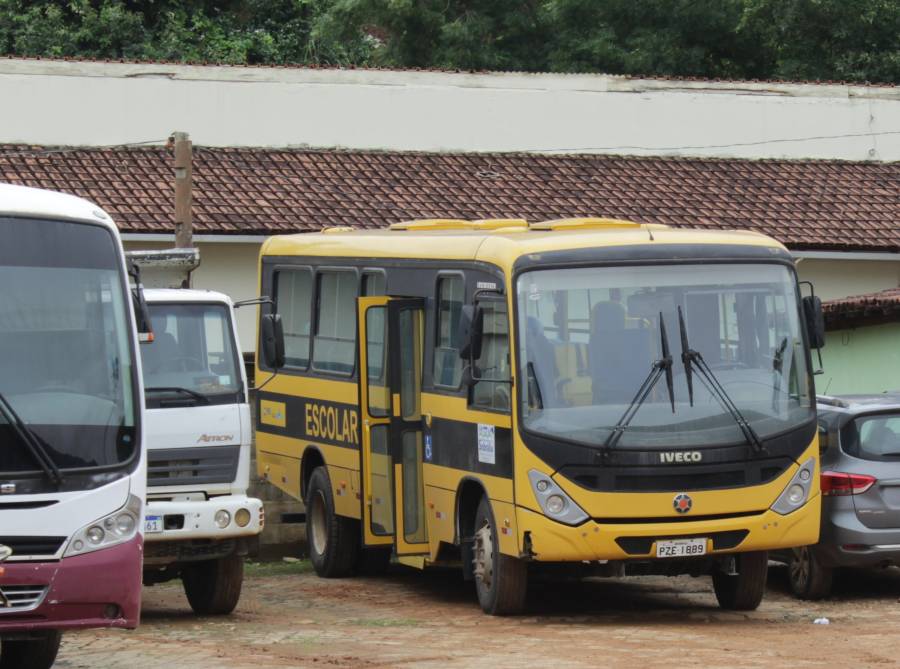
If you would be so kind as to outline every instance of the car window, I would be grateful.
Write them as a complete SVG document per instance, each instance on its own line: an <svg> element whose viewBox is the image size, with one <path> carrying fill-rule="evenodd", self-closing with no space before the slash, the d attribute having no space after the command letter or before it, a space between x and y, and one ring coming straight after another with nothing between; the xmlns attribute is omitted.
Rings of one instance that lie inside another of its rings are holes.
<svg viewBox="0 0 900 669"><path fill-rule="evenodd" d="M843 428L841 434L842 449L850 455L869 460L900 461L900 413L896 414L885 414L859 417Z"/></svg>

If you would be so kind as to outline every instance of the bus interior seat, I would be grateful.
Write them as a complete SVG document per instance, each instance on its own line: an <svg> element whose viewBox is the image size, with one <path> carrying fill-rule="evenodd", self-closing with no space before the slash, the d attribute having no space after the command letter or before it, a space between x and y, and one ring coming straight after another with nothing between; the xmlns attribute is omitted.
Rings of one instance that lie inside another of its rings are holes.
<svg viewBox="0 0 900 669"><path fill-rule="evenodd" d="M650 342L649 331L645 329L626 329L626 311L624 306L617 302L597 302L591 312L591 330L589 348L589 360L592 383L592 395L594 404L626 404L631 401L650 368Z"/></svg>
<svg viewBox="0 0 900 669"><path fill-rule="evenodd" d="M561 377L565 382L560 389L562 397L569 406L586 406L592 404L591 378L589 373L587 344L570 342L556 345L556 364Z"/></svg>
<svg viewBox="0 0 900 669"><path fill-rule="evenodd" d="M536 317L528 316L526 323L526 340L527 362L531 364L541 396L541 400L544 407L558 406L559 402L557 388L560 377L556 361L556 347L547 337L542 324Z"/></svg>

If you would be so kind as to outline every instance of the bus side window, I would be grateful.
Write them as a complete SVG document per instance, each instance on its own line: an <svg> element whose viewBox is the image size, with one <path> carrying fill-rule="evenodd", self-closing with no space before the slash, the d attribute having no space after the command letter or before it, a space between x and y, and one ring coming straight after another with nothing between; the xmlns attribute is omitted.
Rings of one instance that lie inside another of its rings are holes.
<svg viewBox="0 0 900 669"><path fill-rule="evenodd" d="M483 329L481 355L475 362L477 376L482 379L476 382L472 389L470 404L475 407L507 412L511 409L510 394L509 333L507 309L506 304L499 302L482 302L480 306L483 312Z"/></svg>
<svg viewBox="0 0 900 669"><path fill-rule="evenodd" d="M313 365L316 370L347 375L353 374L356 349L356 313L357 281L354 271L321 272L318 280L316 330L313 351Z"/></svg>
<svg viewBox="0 0 900 669"><path fill-rule="evenodd" d="M461 381L462 371L462 361L459 355L460 345L458 339L459 322L464 299L464 283L461 276L441 277L438 282L438 292L436 326L436 343L433 374L435 386L457 389Z"/></svg>
<svg viewBox="0 0 900 669"><path fill-rule="evenodd" d="M308 269L301 270L280 270L275 275L276 310L281 316L285 342L285 366L299 369L307 369L309 362L311 315L311 297L312 275Z"/></svg>
<svg viewBox="0 0 900 669"><path fill-rule="evenodd" d="M362 278L361 297L386 295L386 280L383 272L369 271L363 271Z"/></svg>

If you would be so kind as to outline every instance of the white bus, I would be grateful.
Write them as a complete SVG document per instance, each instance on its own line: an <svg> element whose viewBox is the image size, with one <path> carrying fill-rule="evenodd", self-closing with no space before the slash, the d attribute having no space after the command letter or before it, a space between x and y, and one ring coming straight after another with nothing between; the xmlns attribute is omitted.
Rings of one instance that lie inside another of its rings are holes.
<svg viewBox="0 0 900 669"><path fill-rule="evenodd" d="M135 313L145 314L139 290L131 291L119 232L107 213L89 202L70 195L0 184L0 487L0 652L0 666L36 669L53 665L62 630L91 627L135 628L139 623L143 537L141 520L146 487L146 456L142 447L143 397Z"/></svg>

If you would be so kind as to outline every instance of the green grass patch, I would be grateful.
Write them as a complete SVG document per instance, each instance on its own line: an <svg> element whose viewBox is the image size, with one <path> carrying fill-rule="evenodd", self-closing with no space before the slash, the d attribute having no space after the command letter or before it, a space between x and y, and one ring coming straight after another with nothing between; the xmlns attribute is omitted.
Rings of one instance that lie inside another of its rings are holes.
<svg viewBox="0 0 900 669"><path fill-rule="evenodd" d="M416 627L420 625L420 621L413 619L396 619L374 618L372 619L354 619L349 621L350 624L359 626L370 627Z"/></svg>
<svg viewBox="0 0 900 669"><path fill-rule="evenodd" d="M287 575L297 575L309 573L313 571L313 566L309 560L298 560L300 561L282 562L245 562L245 574L250 577L280 576Z"/></svg>

